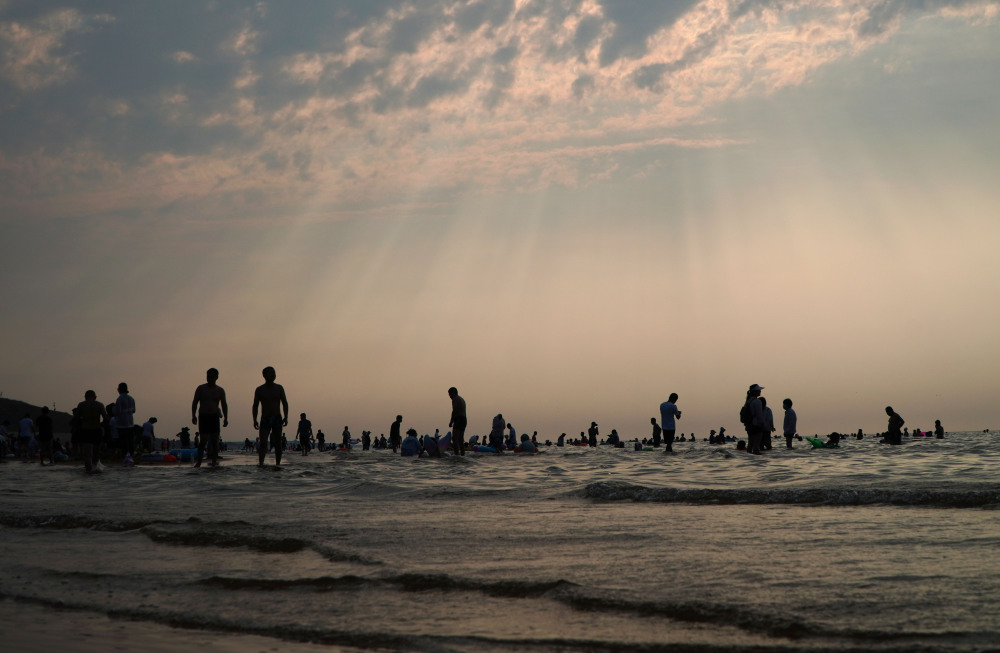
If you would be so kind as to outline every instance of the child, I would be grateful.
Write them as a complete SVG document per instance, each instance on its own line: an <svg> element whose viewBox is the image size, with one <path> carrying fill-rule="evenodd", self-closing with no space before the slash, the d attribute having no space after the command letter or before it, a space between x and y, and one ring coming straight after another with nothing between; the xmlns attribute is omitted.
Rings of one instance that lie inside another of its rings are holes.
<svg viewBox="0 0 1000 653"><path fill-rule="evenodd" d="M786 448L793 449L792 440L795 435L797 428L797 417L795 412L792 408L793 403L790 398L783 399L783 407L785 411L783 426L783 433L786 440Z"/></svg>

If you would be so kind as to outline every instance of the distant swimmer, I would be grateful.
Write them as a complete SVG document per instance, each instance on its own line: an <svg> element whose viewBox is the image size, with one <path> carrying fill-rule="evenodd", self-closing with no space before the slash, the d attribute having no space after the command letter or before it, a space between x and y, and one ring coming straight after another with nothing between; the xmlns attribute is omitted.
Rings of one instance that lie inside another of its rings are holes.
<svg viewBox="0 0 1000 653"><path fill-rule="evenodd" d="M652 446L657 449L660 446L662 430L660 426L657 422L655 416L650 420L653 428L652 433Z"/></svg>
<svg viewBox="0 0 1000 653"><path fill-rule="evenodd" d="M797 416L792 407L793 403L789 397L783 400L784 417L783 424L783 432L786 442L786 448L793 449L792 441L796 433L797 427Z"/></svg>
<svg viewBox="0 0 1000 653"><path fill-rule="evenodd" d="M300 420L297 426L296 434L299 441L302 455L308 455L310 449L310 445L313 433L311 421L307 419L307 415L304 412L300 414Z"/></svg>
<svg viewBox="0 0 1000 653"><path fill-rule="evenodd" d="M936 439L944 439L945 435L945 432L940 420L935 420L935 427L934 431Z"/></svg>
<svg viewBox="0 0 1000 653"><path fill-rule="evenodd" d="M288 404L284 388L280 385L275 383L276 373L273 367L269 366L261 370L265 383L255 389L252 411L254 428L259 430L259 466L263 467L269 444L274 447L275 453L276 465L280 465L282 452L282 429L288 424ZM261 418L258 423L258 410L260 410Z"/></svg>
<svg viewBox="0 0 1000 653"><path fill-rule="evenodd" d="M200 385L196 388L192 404L192 422L198 426L200 436L195 467L201 467L204 452L207 443L209 453L210 465L215 468L218 464L218 453L221 428L228 426L228 407L224 389L217 385L219 371L215 368L209 368L206 373L206 383Z"/></svg>
<svg viewBox="0 0 1000 653"><path fill-rule="evenodd" d="M676 426L675 419L681 419L681 411L677 409L676 402L679 399L677 393L671 393L667 401L660 404L661 420L660 427L661 427L666 451L672 451L672 446L674 439Z"/></svg>
<svg viewBox="0 0 1000 653"><path fill-rule="evenodd" d="M885 411L888 416L888 429L886 439L883 441L892 445L900 445L902 436L901 430L905 422L903 418L897 413L894 410L891 406L886 406Z"/></svg>
<svg viewBox="0 0 1000 653"><path fill-rule="evenodd" d="M451 418L448 426L452 428L452 447L455 455L465 455L465 433L468 422L466 403L464 399L459 395L456 387L450 387L448 392L452 405Z"/></svg>

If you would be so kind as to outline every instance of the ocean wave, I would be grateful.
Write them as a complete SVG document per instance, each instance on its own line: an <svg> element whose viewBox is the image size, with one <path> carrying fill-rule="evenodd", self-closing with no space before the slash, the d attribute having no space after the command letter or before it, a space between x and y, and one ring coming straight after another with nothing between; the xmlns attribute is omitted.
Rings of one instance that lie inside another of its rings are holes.
<svg viewBox="0 0 1000 653"><path fill-rule="evenodd" d="M560 590L577 587L574 583L565 580L543 581L515 580L483 581L454 577L446 574L402 573L398 574L366 577L349 574L344 576L288 579L268 579L238 578L214 576L198 581L194 584L221 587L233 590L268 591L309 590L319 592L326 592L342 590L353 590L364 587L375 587L390 588L410 592L440 591L449 592L476 592L494 597L513 598L538 598Z"/></svg>
<svg viewBox="0 0 1000 653"><path fill-rule="evenodd" d="M269 623L251 620L235 620L202 613L172 612L141 607L106 609L99 605L18 595L0 590L0 599L41 605L49 608L103 614L113 619L155 623L181 629L225 632L242 635L255 635L279 640L375 650L436 652L491 651L572 651L620 653L795 653L800 651L812 653L829 653L846 650L888 653L921 653L933 651L996 650L979 646L976 642L989 641L989 633L923 633L908 635L904 633L837 633L833 641L815 632L809 632L813 640L785 641L766 644L655 642L644 642L564 637L494 637L474 635L414 634L324 626L320 627L288 623Z"/></svg>
<svg viewBox="0 0 1000 653"><path fill-rule="evenodd" d="M602 481L587 485L584 489L584 497L598 500L661 503L681 503L699 505L779 504L848 506L873 505L922 506L953 508L994 508L1000 505L1000 489L995 487L987 489L932 489L828 488L789 488L693 489L650 487L618 481Z"/></svg>

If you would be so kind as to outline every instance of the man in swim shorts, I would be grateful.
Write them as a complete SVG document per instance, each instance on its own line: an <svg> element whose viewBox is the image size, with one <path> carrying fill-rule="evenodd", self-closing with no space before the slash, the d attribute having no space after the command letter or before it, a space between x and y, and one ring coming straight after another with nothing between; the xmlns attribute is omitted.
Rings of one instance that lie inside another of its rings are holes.
<svg viewBox="0 0 1000 653"><path fill-rule="evenodd" d="M452 402L452 412L449 427L453 428L452 437L452 447L455 455L460 455L464 456L465 448L464 434L468 423L466 409L466 401L459 395L455 386L448 389L448 394Z"/></svg>
<svg viewBox="0 0 1000 653"><path fill-rule="evenodd" d="M672 445L674 441L675 431L675 418L679 419L681 416L681 411L677 409L676 402L679 399L677 393L671 393L666 402L661 403L660 407L661 417L661 428L666 451L672 451Z"/></svg>
<svg viewBox="0 0 1000 653"><path fill-rule="evenodd" d="M211 461L210 465L215 468L218 464L218 446L222 427L228 426L228 408L225 391L216 383L220 375L216 368L210 368L206 373L206 383L199 385L195 391L192 406L192 419L194 424L198 426L200 436L197 457L194 467L201 467L204 452L207 442Z"/></svg>
<svg viewBox="0 0 1000 653"><path fill-rule="evenodd" d="M99 457L100 446L103 435L102 425L109 419L104 405L97 401L96 392L88 389L85 393L85 400L77 405L77 413L80 419L80 433L79 440L86 471L89 473L103 470Z"/></svg>
<svg viewBox="0 0 1000 653"><path fill-rule="evenodd" d="M308 455L312 434L312 430L311 421L307 419L306 413L302 413L301 412L296 434L300 442L300 448L302 455Z"/></svg>
<svg viewBox="0 0 1000 653"><path fill-rule="evenodd" d="M282 453L282 428L287 425L289 408L284 389L281 385L275 383L276 373L273 367L269 366L261 370L266 383L256 387L252 411L254 428L259 431L259 466L263 468L269 441L275 450L276 465L280 465ZM261 418L258 423L258 411L260 407Z"/></svg>

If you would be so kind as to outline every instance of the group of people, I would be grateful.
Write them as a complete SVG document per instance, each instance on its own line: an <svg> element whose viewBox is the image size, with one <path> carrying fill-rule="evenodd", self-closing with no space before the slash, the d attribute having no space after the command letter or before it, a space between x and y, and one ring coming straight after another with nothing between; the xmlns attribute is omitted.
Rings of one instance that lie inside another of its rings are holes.
<svg viewBox="0 0 1000 653"><path fill-rule="evenodd" d="M99 455L102 441L119 450L125 464L131 464L137 451L137 437L148 452L153 450L155 417L150 417L140 428L134 424L136 405L126 383L121 382L115 402L106 406L98 401L96 392L87 389L83 400L74 408L71 426L73 451L81 456L88 472L101 470ZM283 452L288 450L288 441L283 430L288 424L288 401L283 387L276 383L276 371L270 365L261 371L265 382L255 389L252 408L253 424L258 433L256 442L246 439L244 450L256 449L259 466L263 466L268 453L273 450L276 464L280 465ZM206 382L196 388L191 406L192 422L198 427L196 467L201 466L206 450L211 466L217 466L222 428L228 427L228 405L225 390L218 385L219 371L211 367L206 373ZM466 403L454 386L447 390L451 403L450 426L450 446L456 456L464 456L469 445L477 450L534 452L538 450L537 430L530 438L525 432L519 439L513 426L499 412L493 419L490 433L481 445L475 435L467 446L464 438L468 420ZM740 441L737 447L757 456L772 448L772 433L776 432L773 413L762 394L763 386L751 384L739 416L748 436L746 442ZM0 449L10 447L25 460L38 448L43 464L54 462L54 452L60 443L53 440L53 422L46 406L35 421L28 414L19 422L17 438L8 446L5 427L0 425ZM372 438L371 431L362 431L361 444L363 449L390 449L404 456L441 456L440 435L418 437L415 429L407 429L405 439L401 435L402 415L397 415L389 430L389 437ZM634 440L637 451L650 443L654 449L662 445L667 452L673 451L677 422L683 414L677 407L678 393L672 393L660 406L660 423L654 417L650 420L653 428L651 440ZM314 437L311 421L301 412L296 434L299 451L306 456L315 446L321 452L326 449L325 436L320 429ZM797 435L797 418L791 398L782 402L784 413L782 433L790 450ZM901 443L905 421L891 407L886 407L888 429L882 442L897 445ZM571 444L598 446L599 429L596 422L591 422L590 428ZM709 444L722 444L733 440L721 426L718 435L712 430ZM617 430L613 429L604 444L625 447ZM354 441L345 425L340 449L349 451ZM189 427L184 427L180 435L183 449L189 441ZM944 438L944 429L937 419L934 432L937 438ZM832 434L829 446L837 446L840 434ZM565 446L564 432L558 439L555 446Z"/></svg>

